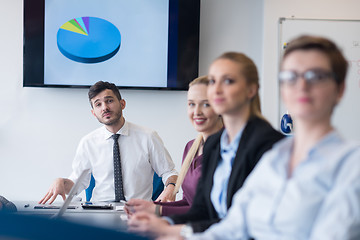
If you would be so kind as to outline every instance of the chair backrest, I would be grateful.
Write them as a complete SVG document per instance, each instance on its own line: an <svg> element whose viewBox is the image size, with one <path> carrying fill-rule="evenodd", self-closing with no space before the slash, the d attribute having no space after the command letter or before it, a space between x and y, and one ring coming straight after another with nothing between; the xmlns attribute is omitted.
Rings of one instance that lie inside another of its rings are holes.
<svg viewBox="0 0 360 240"><path fill-rule="evenodd" d="M93 176L93 174L91 174L91 177L89 187L85 190L86 196L86 201L90 201L92 197L92 193L95 186L95 180Z"/></svg>
<svg viewBox="0 0 360 240"><path fill-rule="evenodd" d="M164 189L164 185L161 177L160 177L155 173L154 172L153 181L153 187L152 200L155 201Z"/></svg>
<svg viewBox="0 0 360 240"><path fill-rule="evenodd" d="M164 185L162 181L162 178L160 177L155 173L154 172L153 181L153 187L152 200L155 201L164 189ZM95 180L92 174L91 173L91 178L89 187L85 190L86 196L86 201L90 201L92 197L92 193L95 186Z"/></svg>

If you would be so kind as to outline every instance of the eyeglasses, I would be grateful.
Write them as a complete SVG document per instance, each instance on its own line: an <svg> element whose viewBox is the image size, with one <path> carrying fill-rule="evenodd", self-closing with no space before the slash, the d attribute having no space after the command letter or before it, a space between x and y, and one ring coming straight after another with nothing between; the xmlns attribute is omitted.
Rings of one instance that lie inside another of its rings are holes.
<svg viewBox="0 0 360 240"><path fill-rule="evenodd" d="M308 84L313 85L323 82L324 82L330 79L336 79L335 73L320 69L313 69L302 73L298 73L294 71L281 71L278 76L280 83L284 83L290 85L295 85L300 77L304 79Z"/></svg>

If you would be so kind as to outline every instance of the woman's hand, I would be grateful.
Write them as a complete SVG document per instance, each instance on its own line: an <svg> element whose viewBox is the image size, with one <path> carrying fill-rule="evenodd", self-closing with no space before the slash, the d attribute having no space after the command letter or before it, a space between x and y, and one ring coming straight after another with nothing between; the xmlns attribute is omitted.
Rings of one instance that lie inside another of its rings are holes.
<svg viewBox="0 0 360 240"><path fill-rule="evenodd" d="M155 213L155 210L156 206L153 202L140 199L131 199L125 204L124 209L129 218L130 217L135 213L138 212L142 212L142 211L150 213Z"/></svg>
<svg viewBox="0 0 360 240"><path fill-rule="evenodd" d="M129 220L128 223L128 229L131 231L144 234L145 235L149 235L153 237L157 237L163 235L167 232L167 228L171 227L167 221L163 219L158 217L154 214L153 214L146 212L138 212L134 214L133 214Z"/></svg>
<svg viewBox="0 0 360 240"><path fill-rule="evenodd" d="M139 233L143 235L158 239L182 239L180 235L180 230L185 225L171 225L164 219L158 217L154 214L143 212L133 214L128 223L128 229L133 232Z"/></svg>

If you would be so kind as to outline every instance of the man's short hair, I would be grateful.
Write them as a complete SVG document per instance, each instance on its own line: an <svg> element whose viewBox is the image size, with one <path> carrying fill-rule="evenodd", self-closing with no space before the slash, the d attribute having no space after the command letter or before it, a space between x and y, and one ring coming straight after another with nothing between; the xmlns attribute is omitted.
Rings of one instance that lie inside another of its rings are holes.
<svg viewBox="0 0 360 240"><path fill-rule="evenodd" d="M118 88L117 88L115 84L107 82L102 81L98 81L98 82L91 86L88 93L89 101L91 105L93 108L91 100L92 99L98 95L98 94L107 89L113 90L112 91L118 99L118 100L122 100L121 95Z"/></svg>

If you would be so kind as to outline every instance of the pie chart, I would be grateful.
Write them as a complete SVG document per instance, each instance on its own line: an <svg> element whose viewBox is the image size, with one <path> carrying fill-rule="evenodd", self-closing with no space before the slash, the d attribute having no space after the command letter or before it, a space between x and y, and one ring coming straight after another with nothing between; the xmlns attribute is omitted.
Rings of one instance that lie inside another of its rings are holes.
<svg viewBox="0 0 360 240"><path fill-rule="evenodd" d="M104 19L95 17L80 17L69 20L60 27L57 33L57 43L59 51L67 58L80 63L97 63L105 61L113 57L119 51L121 43L121 35L119 30L110 22Z"/></svg>

